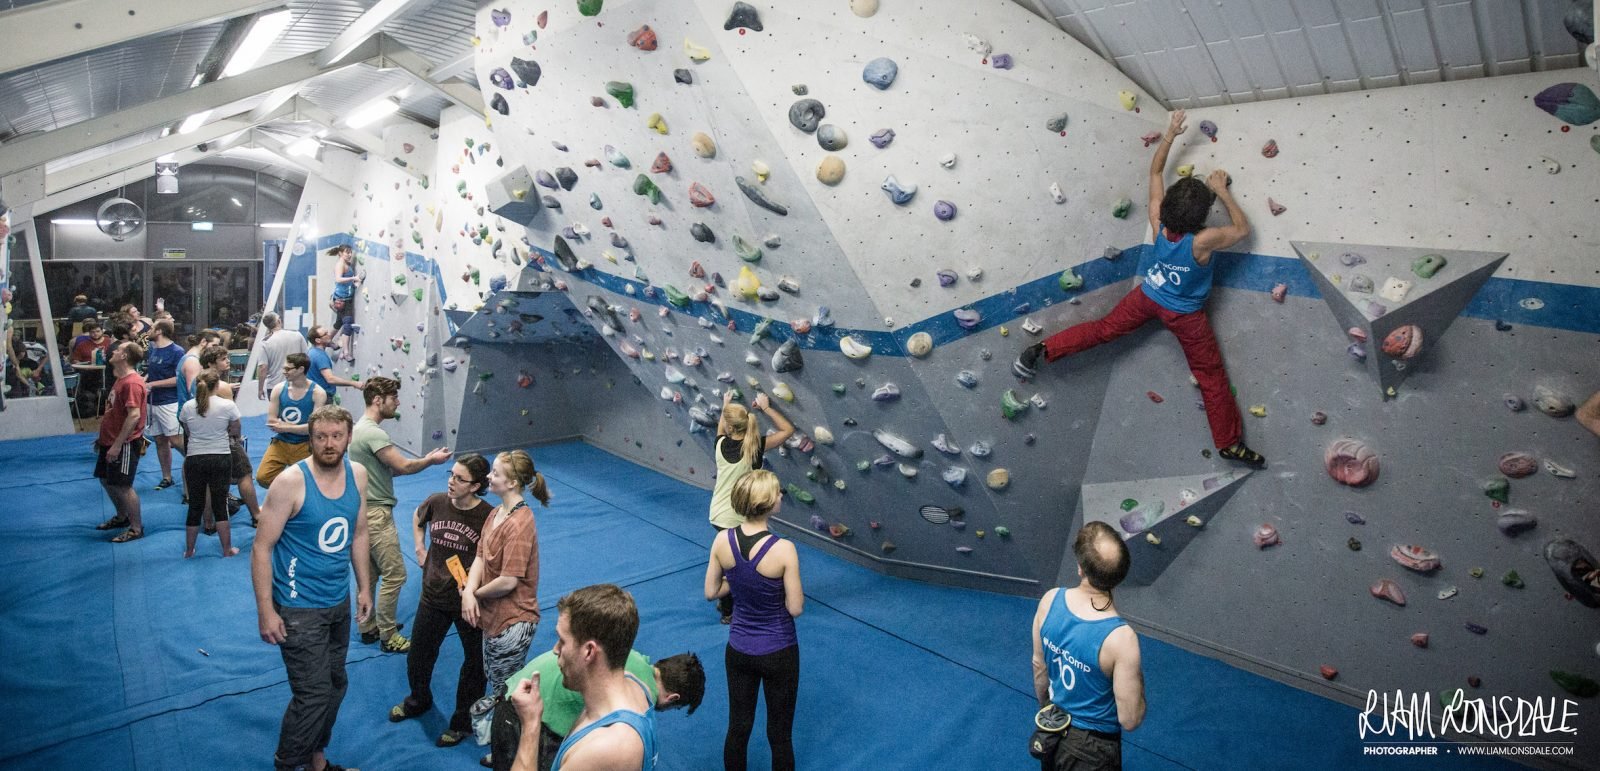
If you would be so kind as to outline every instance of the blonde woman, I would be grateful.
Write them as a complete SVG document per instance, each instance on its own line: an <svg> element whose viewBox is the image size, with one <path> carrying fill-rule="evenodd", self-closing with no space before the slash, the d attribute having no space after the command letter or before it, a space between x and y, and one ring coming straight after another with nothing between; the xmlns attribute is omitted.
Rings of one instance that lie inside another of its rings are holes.
<svg viewBox="0 0 1600 771"><path fill-rule="evenodd" d="M204 510L209 503L224 557L235 556L239 550L231 545L227 500L233 466L231 444L240 434L240 413L234 402L218 393L221 382L216 372L208 370L199 374L194 381L194 398L183 406L179 413L179 421L188 433L185 475L189 503L185 532L185 559L193 556Z"/></svg>
<svg viewBox="0 0 1600 771"><path fill-rule="evenodd" d="M488 491L501 501L485 524L485 532L462 594L461 612L464 619L483 632L483 664L490 694L473 706L472 716L482 744L487 740L487 724L496 702L506 696L506 680L526 664L526 654L540 618L538 599L539 560L536 521L525 497L530 495L548 508L550 496L544 479L525 450L515 450L498 454L488 475Z"/></svg>
<svg viewBox="0 0 1600 771"><path fill-rule="evenodd" d="M718 535L712 543L703 591L708 601L732 596L733 614L725 655L729 700L729 725L724 747L724 768L730 771L745 769L748 741L753 729L758 691L764 689L766 697L767 733L774 771L792 771L795 767L792 733L799 680L799 650L794 621L803 611L804 597L795 545L768 532L769 517L781 508L781 491L778 479L772 472L758 469L747 473L734 486L730 500L744 523Z"/></svg>
<svg viewBox="0 0 1600 771"><path fill-rule="evenodd" d="M793 426L773 407L765 394L757 394L750 408L732 401L733 392L730 387L724 394L722 411L714 444L716 479L710 509L710 522L719 533L742 524L744 520L732 504L731 493L738 480L753 470L763 468L763 453L778 448L795 432ZM776 431L763 439L756 412L765 413L774 423ZM732 599L725 599L718 604L722 624L731 623Z"/></svg>

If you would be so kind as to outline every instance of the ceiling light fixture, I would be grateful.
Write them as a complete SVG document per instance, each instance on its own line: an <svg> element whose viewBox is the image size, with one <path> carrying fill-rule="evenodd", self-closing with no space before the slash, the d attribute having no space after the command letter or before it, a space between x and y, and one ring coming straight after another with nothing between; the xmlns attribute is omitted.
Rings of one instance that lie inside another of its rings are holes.
<svg viewBox="0 0 1600 771"><path fill-rule="evenodd" d="M360 128L379 120L398 111L400 104L392 98L385 97L368 103L354 110L346 120L346 126L355 129Z"/></svg>
<svg viewBox="0 0 1600 771"><path fill-rule="evenodd" d="M298 156L315 159L322 149L322 145L315 136L300 139L288 145L286 149L290 155Z"/></svg>
<svg viewBox="0 0 1600 771"><path fill-rule="evenodd" d="M178 133L181 135L191 134L207 122L212 113L211 109L203 112L191 115L182 122L178 129Z"/></svg>
<svg viewBox="0 0 1600 771"><path fill-rule="evenodd" d="M292 11L285 9L277 12L259 16L255 19L243 40L233 53L223 71L221 77L232 77L248 71L254 66L287 28L293 20Z"/></svg>

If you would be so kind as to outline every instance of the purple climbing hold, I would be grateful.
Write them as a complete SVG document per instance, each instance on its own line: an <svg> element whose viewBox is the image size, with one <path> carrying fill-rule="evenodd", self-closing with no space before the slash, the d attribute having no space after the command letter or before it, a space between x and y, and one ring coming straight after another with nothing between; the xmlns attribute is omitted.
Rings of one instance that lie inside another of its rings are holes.
<svg viewBox="0 0 1600 771"><path fill-rule="evenodd" d="M1471 633L1478 635L1485 635L1488 630L1486 626L1470 621L1464 623L1464 628Z"/></svg>
<svg viewBox="0 0 1600 771"><path fill-rule="evenodd" d="M872 133L869 137L869 141L877 148L882 149L888 146L895 138L895 131L891 128L883 128Z"/></svg>
<svg viewBox="0 0 1600 771"><path fill-rule="evenodd" d="M536 172L536 182L542 186L553 190L561 187L556 178L547 171L541 169Z"/></svg>
<svg viewBox="0 0 1600 771"><path fill-rule="evenodd" d="M1359 514L1353 511L1345 511L1344 516L1349 523L1353 525L1362 525L1366 524L1366 520Z"/></svg>
<svg viewBox="0 0 1600 771"><path fill-rule="evenodd" d="M515 88L515 84L510 73L504 68L497 67L492 70L490 74L490 80L493 85L501 89L510 90Z"/></svg>
<svg viewBox="0 0 1600 771"><path fill-rule="evenodd" d="M1537 527L1537 518L1528 512L1520 509L1515 509L1504 512L1497 517L1496 526L1506 536L1515 536Z"/></svg>
<svg viewBox="0 0 1600 771"><path fill-rule="evenodd" d="M935 273L941 287L948 287L953 285L957 280L958 276L954 271L948 270L940 270Z"/></svg>
<svg viewBox="0 0 1600 771"><path fill-rule="evenodd" d="M969 330L975 328L981 321L981 315L977 310L966 308L956 310L953 314L958 325L965 329Z"/></svg>
<svg viewBox="0 0 1600 771"><path fill-rule="evenodd" d="M1014 64L1013 57L1009 54L1004 53L991 56L991 64L994 68L1008 70L1012 68Z"/></svg>
<svg viewBox="0 0 1600 771"><path fill-rule="evenodd" d="M954 218L956 214L956 208L954 204L945 200L940 200L935 203L933 210L935 217L942 221L948 221Z"/></svg>
<svg viewBox="0 0 1600 771"><path fill-rule="evenodd" d="M820 515L812 515L810 518L810 524L816 529L822 532L828 532L828 524Z"/></svg>
<svg viewBox="0 0 1600 771"><path fill-rule="evenodd" d="M1199 125L1200 132L1210 139L1215 143L1218 129L1216 125L1211 121L1207 120L1203 120Z"/></svg>
<svg viewBox="0 0 1600 771"><path fill-rule="evenodd" d="M886 383L875 390L871 397L875 401L885 402L898 400L901 396L901 392L898 386L892 383Z"/></svg>
<svg viewBox="0 0 1600 771"><path fill-rule="evenodd" d="M495 27L500 28L505 28L510 24L511 16L509 10L503 9L491 9L491 20Z"/></svg>
<svg viewBox="0 0 1600 771"><path fill-rule="evenodd" d="M1359 362L1364 362L1367 357L1367 353L1365 345L1361 343L1352 343L1347 348L1347 353Z"/></svg>

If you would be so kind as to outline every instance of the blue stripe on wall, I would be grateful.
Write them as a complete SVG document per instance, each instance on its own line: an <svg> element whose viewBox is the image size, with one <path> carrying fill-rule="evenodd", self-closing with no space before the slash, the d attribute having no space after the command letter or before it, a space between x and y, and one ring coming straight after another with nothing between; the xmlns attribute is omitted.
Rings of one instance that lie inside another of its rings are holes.
<svg viewBox="0 0 1600 771"><path fill-rule="evenodd" d="M336 246L349 245L359 253L376 259L389 260L391 251L387 245L358 238L347 232L318 237L315 241L315 246L304 254L289 257L290 263L285 275L285 285L283 289L284 307L308 309L313 298L308 297L308 279L315 274L318 254ZM405 262L408 270L427 274L432 277L442 307L447 303L448 297L440 267L436 261L416 253L404 252ZM447 319L450 334L454 334L455 324Z"/></svg>

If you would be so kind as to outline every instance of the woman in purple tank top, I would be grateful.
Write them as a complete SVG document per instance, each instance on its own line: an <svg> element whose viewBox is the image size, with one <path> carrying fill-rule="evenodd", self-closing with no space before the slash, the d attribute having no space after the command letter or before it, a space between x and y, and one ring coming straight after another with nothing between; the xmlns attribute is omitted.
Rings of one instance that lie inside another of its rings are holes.
<svg viewBox="0 0 1600 771"><path fill-rule="evenodd" d="M745 519L744 524L719 533L712 542L704 589L708 601L732 595L733 609L726 659L729 700L729 725L724 747L724 767L730 771L746 769L747 744L753 728L758 695L764 684L767 700L767 733L774 771L792 771L795 766L792 732L799 680L799 648L793 620L801 614L804 602L797 551L792 543L767 531L769 518L781 508L781 489L776 474L757 468L738 480L731 494L733 507Z"/></svg>

